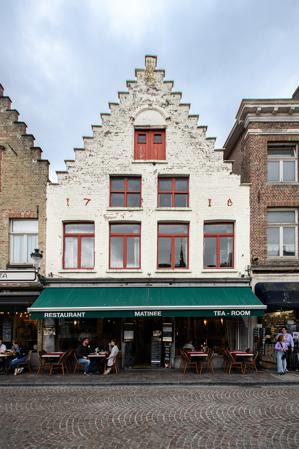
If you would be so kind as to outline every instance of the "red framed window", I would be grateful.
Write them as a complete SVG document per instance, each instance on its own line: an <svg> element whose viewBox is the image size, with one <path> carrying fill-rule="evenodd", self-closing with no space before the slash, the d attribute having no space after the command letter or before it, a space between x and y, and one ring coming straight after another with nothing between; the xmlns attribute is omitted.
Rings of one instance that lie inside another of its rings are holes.
<svg viewBox="0 0 299 449"><path fill-rule="evenodd" d="M110 176L110 207L141 207L141 177L134 176L130 177L120 176Z"/></svg>
<svg viewBox="0 0 299 449"><path fill-rule="evenodd" d="M162 268L179 269L188 268L189 264L189 223L158 223L158 268Z"/></svg>
<svg viewBox="0 0 299 449"><path fill-rule="evenodd" d="M165 129L157 130L150 130L146 129L144 130L135 130L135 136L134 159L137 160L166 160L165 141Z"/></svg>
<svg viewBox="0 0 299 449"><path fill-rule="evenodd" d="M189 177L158 177L158 207L189 207Z"/></svg>
<svg viewBox="0 0 299 449"><path fill-rule="evenodd" d="M129 269L133 269L140 268L141 264L140 262L141 232L141 227L140 223L110 223L110 243L109 266L110 268Z"/></svg>
<svg viewBox="0 0 299 449"><path fill-rule="evenodd" d="M204 268L213 268L217 269L234 268L234 223L204 223Z"/></svg>
<svg viewBox="0 0 299 449"><path fill-rule="evenodd" d="M64 223L64 240L63 263L63 269L90 269L94 268L94 239L95 235L94 228L94 223Z"/></svg>

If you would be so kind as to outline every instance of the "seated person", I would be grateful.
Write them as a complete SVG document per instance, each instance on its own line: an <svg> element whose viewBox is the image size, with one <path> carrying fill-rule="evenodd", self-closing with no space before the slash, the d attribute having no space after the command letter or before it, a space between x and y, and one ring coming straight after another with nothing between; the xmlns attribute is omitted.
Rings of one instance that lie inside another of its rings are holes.
<svg viewBox="0 0 299 449"><path fill-rule="evenodd" d="M0 341L0 353L2 353L2 354L6 352L7 348L5 344L3 342L1 338Z"/></svg>
<svg viewBox="0 0 299 449"><path fill-rule="evenodd" d="M194 347L192 339L188 340L185 344L184 343L183 350L190 351L194 351L195 349L195 347Z"/></svg>
<svg viewBox="0 0 299 449"><path fill-rule="evenodd" d="M14 375L20 374L24 369L24 367L19 367L17 366L24 363L27 361L28 351L21 343L19 346L18 344L18 350L14 353L15 357L10 361L9 366L13 371L14 369Z"/></svg>
<svg viewBox="0 0 299 449"><path fill-rule="evenodd" d="M14 355L19 349L19 346L16 341L17 340L12 340L12 344L10 350Z"/></svg>
<svg viewBox="0 0 299 449"><path fill-rule="evenodd" d="M110 373L113 365L115 361L116 357L119 352L119 350L115 340L112 339L109 344L110 349L110 353L107 358L107 368L104 372L104 375L106 375Z"/></svg>
<svg viewBox="0 0 299 449"><path fill-rule="evenodd" d="M88 358L88 356L90 352L89 342L89 338L84 338L81 343L76 350L76 356L78 361L84 368L84 374L87 375L90 373L91 366L91 362Z"/></svg>

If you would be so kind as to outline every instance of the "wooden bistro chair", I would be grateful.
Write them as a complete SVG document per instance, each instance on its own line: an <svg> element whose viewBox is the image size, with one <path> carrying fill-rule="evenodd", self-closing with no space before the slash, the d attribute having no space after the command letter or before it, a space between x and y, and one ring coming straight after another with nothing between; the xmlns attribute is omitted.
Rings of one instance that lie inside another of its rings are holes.
<svg viewBox="0 0 299 449"><path fill-rule="evenodd" d="M119 351L113 362L113 364L111 368L111 373L114 372L116 373L114 374L119 374L119 370L121 365L121 352Z"/></svg>
<svg viewBox="0 0 299 449"><path fill-rule="evenodd" d="M77 352L74 352L74 356L75 364L73 374L74 374L79 370L83 370L84 372L85 368L82 364L81 364L77 358L76 353Z"/></svg>
<svg viewBox="0 0 299 449"><path fill-rule="evenodd" d="M241 373L244 374L244 366L242 361L237 361L229 351L228 352L228 374L230 374L232 368L240 368Z"/></svg>
<svg viewBox="0 0 299 449"><path fill-rule="evenodd" d="M200 368L199 370L199 374L201 374L203 370L204 369L206 368L207 370L213 374L214 374L213 361L214 355L215 355L213 350L210 350L206 359L198 363Z"/></svg>
<svg viewBox="0 0 299 449"><path fill-rule="evenodd" d="M256 371L257 373L257 369L256 364L259 353L257 351L252 359L253 360L248 360L244 362L244 374L246 371L246 369L252 369Z"/></svg>
<svg viewBox="0 0 299 449"><path fill-rule="evenodd" d="M198 366L197 361L192 361L191 357L183 350L181 349L180 351L183 363L182 368L183 366L183 373L186 374L187 369L190 368L195 368L196 373L198 373Z"/></svg>
<svg viewBox="0 0 299 449"><path fill-rule="evenodd" d="M51 362L50 366L49 375L52 375L53 371L54 370L60 371L61 369L62 375L64 375L66 370L65 367L65 358L67 353L63 353L59 358L57 361L55 361Z"/></svg>

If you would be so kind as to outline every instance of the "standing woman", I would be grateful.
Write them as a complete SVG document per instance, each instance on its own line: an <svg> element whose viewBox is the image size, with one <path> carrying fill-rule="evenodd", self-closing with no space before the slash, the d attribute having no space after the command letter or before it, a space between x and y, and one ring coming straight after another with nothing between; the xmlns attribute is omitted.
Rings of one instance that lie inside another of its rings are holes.
<svg viewBox="0 0 299 449"><path fill-rule="evenodd" d="M287 345L284 340L284 336L283 335L279 335L277 341L275 345L276 356L277 364L277 370L278 374L282 375L285 374L286 370L286 355L287 349L288 351Z"/></svg>

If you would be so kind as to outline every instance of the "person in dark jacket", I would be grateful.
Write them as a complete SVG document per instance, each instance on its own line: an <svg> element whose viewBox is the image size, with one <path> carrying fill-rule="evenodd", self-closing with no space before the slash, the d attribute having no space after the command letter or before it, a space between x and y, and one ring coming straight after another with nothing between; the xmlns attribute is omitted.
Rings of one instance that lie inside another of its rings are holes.
<svg viewBox="0 0 299 449"><path fill-rule="evenodd" d="M88 338L84 338L81 343L76 350L76 356L78 361L84 368L84 374L87 375L90 373L91 366L91 362L88 358L90 351L89 343L90 343Z"/></svg>
<svg viewBox="0 0 299 449"><path fill-rule="evenodd" d="M26 362L28 354L28 350L21 344L20 345L19 343L17 351L16 349L14 356L16 356L10 361L9 366L13 371L14 369L14 375L20 374L24 369L24 367L18 367L18 365L20 365Z"/></svg>

